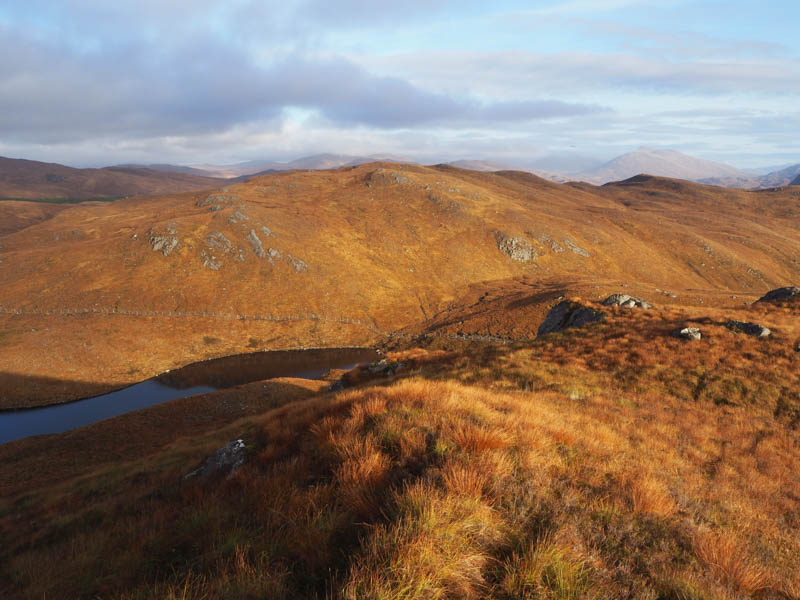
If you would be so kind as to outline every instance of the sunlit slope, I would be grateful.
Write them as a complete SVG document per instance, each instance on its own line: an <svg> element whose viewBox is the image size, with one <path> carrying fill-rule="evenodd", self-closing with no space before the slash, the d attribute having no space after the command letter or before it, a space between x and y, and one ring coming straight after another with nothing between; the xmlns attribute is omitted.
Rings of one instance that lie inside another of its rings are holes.
<svg viewBox="0 0 800 600"><path fill-rule="evenodd" d="M43 223L0 237L1 318L0 372L119 385L198 358L257 349L362 344L407 325L429 319L476 283L523 276L535 280L607 279L673 290L726 291L755 294L799 279L798 193L748 193L655 178L640 178L600 188L582 184L558 185L518 172L482 173L451 168L372 163L333 171L303 171L264 176L223 190L69 207ZM32 395L46 395L49 383Z"/></svg>

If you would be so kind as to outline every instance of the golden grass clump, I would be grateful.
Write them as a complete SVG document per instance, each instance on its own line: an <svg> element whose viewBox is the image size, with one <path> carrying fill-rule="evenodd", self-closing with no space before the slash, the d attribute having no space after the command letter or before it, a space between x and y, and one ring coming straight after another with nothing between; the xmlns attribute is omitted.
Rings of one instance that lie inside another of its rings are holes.
<svg viewBox="0 0 800 600"><path fill-rule="evenodd" d="M772 584L769 571L754 559L740 540L729 532L723 531L717 532L699 531L694 543L694 551L698 558L720 578L740 591L750 594L769 588Z"/></svg>
<svg viewBox="0 0 800 600"><path fill-rule="evenodd" d="M584 597L589 585L591 572L585 560L575 555L568 547L554 542L547 537L537 543L531 544L518 553L513 554L503 567L504 571L499 587L507 597L523 599L554 598L561 600L577 600Z"/></svg>
<svg viewBox="0 0 800 600"><path fill-rule="evenodd" d="M650 474L633 474L628 476L623 485L627 494L631 509L636 514L649 514L661 517L668 517L673 515L676 510L675 502L662 481L658 478Z"/></svg>
<svg viewBox="0 0 800 600"><path fill-rule="evenodd" d="M363 543L361 555L357 559L342 590L342 597L347 599L380 598L426 599L431 598L478 598L487 590L485 576L493 546L501 542L504 534L502 521L498 514L477 498L458 494L447 494L425 483L416 483L398 492L395 497L397 512L392 524L378 526Z"/></svg>

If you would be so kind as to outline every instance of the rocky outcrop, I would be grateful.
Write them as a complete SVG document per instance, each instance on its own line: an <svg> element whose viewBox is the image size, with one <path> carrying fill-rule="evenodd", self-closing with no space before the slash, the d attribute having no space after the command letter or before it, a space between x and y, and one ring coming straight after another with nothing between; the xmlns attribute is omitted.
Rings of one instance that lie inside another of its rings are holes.
<svg viewBox="0 0 800 600"><path fill-rule="evenodd" d="M165 256L170 255L179 245L179 241L177 235L177 227L172 223L167 226L165 233L159 234L151 230L148 233L148 239L151 245L152 251L159 251Z"/></svg>
<svg viewBox="0 0 800 600"><path fill-rule="evenodd" d="M406 177L404 173L396 171L388 171L383 168L379 168L367 175L365 183L366 187L370 188L374 186L382 186L402 184L407 184L411 181Z"/></svg>
<svg viewBox="0 0 800 600"><path fill-rule="evenodd" d="M239 211L235 211L234 213L229 216L227 220L231 224L236 224L242 222L249 221L249 216Z"/></svg>
<svg viewBox="0 0 800 600"><path fill-rule="evenodd" d="M772 290L759 299L757 302L782 302L788 300L793 300L800 299L800 287L790 286Z"/></svg>
<svg viewBox="0 0 800 600"><path fill-rule="evenodd" d="M234 195L211 195L207 197L196 202L196 207L203 207L211 205L215 205L226 204L233 202L238 201L238 197Z"/></svg>
<svg viewBox="0 0 800 600"><path fill-rule="evenodd" d="M537 334L539 336L562 331L569 328L580 327L595 322L599 322L604 320L603 313L575 302L565 300L560 303L551 309L538 329Z"/></svg>
<svg viewBox="0 0 800 600"><path fill-rule="evenodd" d="M648 309L652 308L652 305L636 297L625 294L618 293L612 295L605 299L602 303L605 306L618 306L630 308L639 308Z"/></svg>
<svg viewBox="0 0 800 600"><path fill-rule="evenodd" d="M251 229L248 234L247 238L250 243L254 253L260 258L265 258L267 254L263 247L263 245L255 230Z"/></svg>
<svg viewBox="0 0 800 600"><path fill-rule="evenodd" d="M529 242L523 238L509 236L505 233L496 231L494 233L498 249L507 255L513 260L520 262L529 262L536 259L538 256L537 252Z"/></svg>
<svg viewBox="0 0 800 600"><path fill-rule="evenodd" d="M683 339L690 340L701 340L702 336L700 329L692 327L688 327L679 330L675 332L675 336Z"/></svg>
<svg viewBox="0 0 800 600"><path fill-rule="evenodd" d="M570 237L564 239L564 243L568 249L577 254L584 257L590 257L590 253L586 250L575 243Z"/></svg>
<svg viewBox="0 0 800 600"><path fill-rule="evenodd" d="M202 263L204 267L215 271L221 268L222 264L212 253L208 252L204 248L201 252Z"/></svg>
<svg viewBox="0 0 800 600"><path fill-rule="evenodd" d="M222 232L211 232L205 239L206 243L215 248L224 252L230 252L233 247L232 243Z"/></svg>
<svg viewBox="0 0 800 600"><path fill-rule="evenodd" d="M541 244L545 245L549 244L551 249L554 253L559 254L565 252L565 248L548 234L544 233L538 236L538 240Z"/></svg>
<svg viewBox="0 0 800 600"><path fill-rule="evenodd" d="M726 327L730 330L736 333L742 333L760 338L764 338L771 335L771 331L767 328L759 324L748 322L746 322L731 320L726 323Z"/></svg>
<svg viewBox="0 0 800 600"><path fill-rule="evenodd" d="M226 475L229 477L239 469L244 463L246 459L246 445L242 439L237 439L230 442L215 452L205 460L201 466L185 475L183 479L204 479L214 475Z"/></svg>
<svg viewBox="0 0 800 600"><path fill-rule="evenodd" d="M370 374L374 375L391 376L400 371L404 370L406 366L404 362L391 361L387 359L383 359L374 362L367 366L367 370Z"/></svg>
<svg viewBox="0 0 800 600"><path fill-rule="evenodd" d="M304 261L298 258L294 257L290 254L287 254L287 259L294 268L296 272L301 272L307 270L308 266Z"/></svg>

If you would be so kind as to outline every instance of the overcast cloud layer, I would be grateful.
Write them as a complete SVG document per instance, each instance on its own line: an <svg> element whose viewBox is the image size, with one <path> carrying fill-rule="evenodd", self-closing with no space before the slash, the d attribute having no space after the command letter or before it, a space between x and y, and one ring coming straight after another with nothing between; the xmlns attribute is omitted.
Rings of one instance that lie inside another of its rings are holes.
<svg viewBox="0 0 800 600"><path fill-rule="evenodd" d="M0 155L55 161L80 166L126 162L223 163L254 159L287 159L313 153L392 154L422 160L484 158L524 165L544 155L571 153L607 158L642 145L672 148L745 167L800 161L796 132L800 121L800 45L794 30L800 14L797 2L609 0L487 3L441 0L394 2L357 0L323 1L187 0L157 1L30 0L0 4Z"/></svg>

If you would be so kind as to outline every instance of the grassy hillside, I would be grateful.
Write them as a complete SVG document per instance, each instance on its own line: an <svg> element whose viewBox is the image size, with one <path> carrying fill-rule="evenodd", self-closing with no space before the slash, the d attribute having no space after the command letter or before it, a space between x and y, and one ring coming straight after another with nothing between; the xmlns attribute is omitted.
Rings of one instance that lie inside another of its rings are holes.
<svg viewBox="0 0 800 600"><path fill-rule="evenodd" d="M677 307L642 310L607 308L605 322L524 343L497 345L429 336L423 349L408 341L388 357L398 374L386 377L363 368L345 375L346 390L331 394L323 384L299 391L287 380L171 403L63 435L29 439L0 446L1 588L5 597L92 598L618 598L719 599L800 597L800 476L797 306L759 306L732 312L718 308ZM213 450L240 436L247 446L247 461L234 475L183 480ZM732 315L769 324L774 336L763 340L736 334L722 325ZM671 336L676 326L699 325L704 339L690 343ZM204 415L211 405L218 409L192 428L190 415Z"/></svg>
<svg viewBox="0 0 800 600"><path fill-rule="evenodd" d="M483 173L452 168L373 163L334 171L292 172L265 176L215 192L189 193L68 207L46 221L0 236L0 384L2 406L41 404L127 384L195 360L258 349L272 349L363 344L440 316L488 282L516 279L574 294L574 282L604 286L597 295L627 285L649 296L688 305L724 299L734 306L800 277L797 190L751 193L647 176L603 187L580 184L559 185L519 172ZM39 349L50 349L45 361Z"/></svg>

